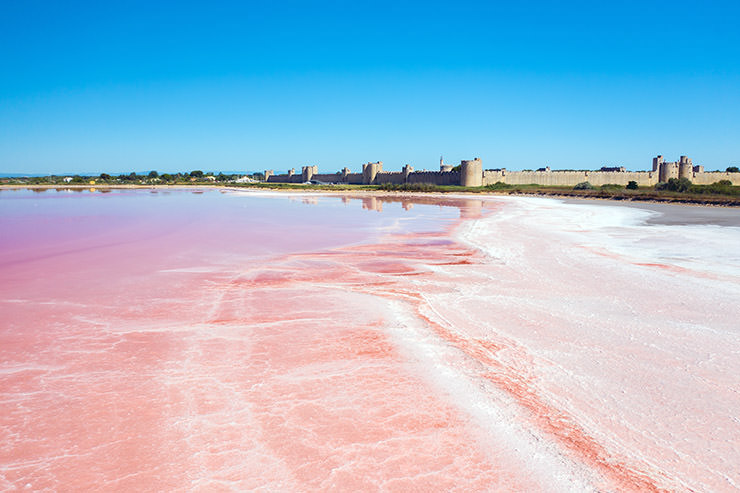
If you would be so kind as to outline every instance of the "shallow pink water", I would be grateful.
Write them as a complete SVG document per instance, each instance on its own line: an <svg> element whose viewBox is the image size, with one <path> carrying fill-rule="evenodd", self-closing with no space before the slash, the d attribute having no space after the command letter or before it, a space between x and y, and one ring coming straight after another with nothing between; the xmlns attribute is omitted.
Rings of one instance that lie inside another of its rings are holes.
<svg viewBox="0 0 740 493"><path fill-rule="evenodd" d="M65 490L326 490L449 491L732 490L738 488L739 397L738 265L704 254L683 255L671 234L698 249L708 234L724 245L737 239L736 227L707 231L640 225L638 212L562 205L553 201L444 199L440 201L241 194L130 191L109 193L31 192L1 192L0 301L0 489Z"/></svg>

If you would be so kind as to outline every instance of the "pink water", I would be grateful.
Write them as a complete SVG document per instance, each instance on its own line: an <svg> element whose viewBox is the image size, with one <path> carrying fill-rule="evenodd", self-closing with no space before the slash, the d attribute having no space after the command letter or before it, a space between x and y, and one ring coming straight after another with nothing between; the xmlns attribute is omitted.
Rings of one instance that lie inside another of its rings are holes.
<svg viewBox="0 0 740 493"><path fill-rule="evenodd" d="M0 203L0 489L139 491L183 490L344 491L644 491L648 490L735 491L740 486L740 334L740 289L739 228L644 225L647 213L620 207L601 208L530 199L396 199L174 191L54 192L2 191Z"/></svg>

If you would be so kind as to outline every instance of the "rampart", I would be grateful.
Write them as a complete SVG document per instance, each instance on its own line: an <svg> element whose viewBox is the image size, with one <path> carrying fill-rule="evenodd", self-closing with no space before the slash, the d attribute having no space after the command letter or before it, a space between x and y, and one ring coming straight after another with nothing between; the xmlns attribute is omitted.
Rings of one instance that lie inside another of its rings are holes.
<svg viewBox="0 0 740 493"><path fill-rule="evenodd" d="M410 174L408 178L408 183L430 184L439 185L460 185L460 171L451 171L447 172L443 171L418 171Z"/></svg>
<svg viewBox="0 0 740 493"><path fill-rule="evenodd" d="M293 168L283 175L275 175L272 170L265 171L265 181L272 183L301 183L310 182L377 185L386 184L413 184L458 185L473 187L491 185L499 182L512 185L574 186L583 182L588 182L594 186L612 184L625 186L633 180L639 186L653 186L660 182L665 182L672 178L686 178L697 184L710 184L723 180L728 180L734 185L740 185L740 172L705 172L702 166L694 166L690 158L682 155L677 162L666 162L661 155L653 158L652 171L627 171L622 167L603 168L597 171L581 170L552 170L548 167L535 171L483 170L481 159L463 160L457 168L440 162L440 171L416 171L409 165L405 165L401 172L385 172L381 161L363 164L361 173L351 173L347 167L336 173L318 173L318 166L303 166L301 174L296 174Z"/></svg>
<svg viewBox="0 0 740 493"><path fill-rule="evenodd" d="M717 171L713 172L701 172L699 173L695 172L689 178L693 183L701 185L708 185L723 180L728 180L734 185L740 185L740 172L722 172Z"/></svg>
<svg viewBox="0 0 740 493"><path fill-rule="evenodd" d="M546 186L574 186L579 183L588 182L595 186L610 184L626 185L631 181L635 181L640 186L652 186L658 183L658 173L645 171L641 172L596 171L518 171L496 170L485 170L483 174L483 185L490 185L499 182L514 185L536 184Z"/></svg>

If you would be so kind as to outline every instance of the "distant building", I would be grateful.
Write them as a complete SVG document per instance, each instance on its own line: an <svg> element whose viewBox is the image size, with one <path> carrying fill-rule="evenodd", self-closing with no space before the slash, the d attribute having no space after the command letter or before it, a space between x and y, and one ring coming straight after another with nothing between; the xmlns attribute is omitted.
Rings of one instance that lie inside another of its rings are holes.
<svg viewBox="0 0 740 493"><path fill-rule="evenodd" d="M449 164L445 164L443 160L443 156L441 156L440 159L440 171L443 172L451 172L454 167L453 165Z"/></svg>
<svg viewBox="0 0 740 493"><path fill-rule="evenodd" d="M664 161L663 155L659 155L653 159L652 168L653 172L658 172L658 178L660 182L666 182L672 178L682 178L693 179L694 167L691 159L686 156L680 156L679 161L673 162Z"/></svg>

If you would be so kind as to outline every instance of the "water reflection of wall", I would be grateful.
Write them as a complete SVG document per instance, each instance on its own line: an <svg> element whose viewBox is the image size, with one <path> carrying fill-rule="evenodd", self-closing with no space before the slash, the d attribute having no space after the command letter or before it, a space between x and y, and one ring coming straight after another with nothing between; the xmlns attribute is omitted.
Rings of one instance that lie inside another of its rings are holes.
<svg viewBox="0 0 740 493"><path fill-rule="evenodd" d="M442 207L454 207L459 209L460 217L466 219L473 219L481 217L488 202L478 199L458 198L414 196L380 195L369 195L361 196L343 195L338 198L343 204L348 205L359 202L363 210L382 212L385 205L390 204L399 204L403 210L410 211L416 205L430 205ZM318 197L302 198L302 203L309 205L314 205L318 203Z"/></svg>

